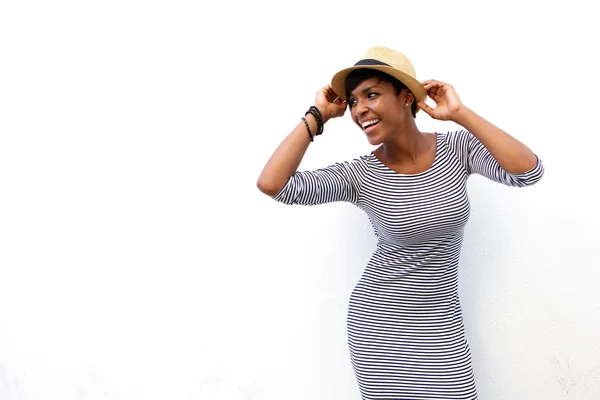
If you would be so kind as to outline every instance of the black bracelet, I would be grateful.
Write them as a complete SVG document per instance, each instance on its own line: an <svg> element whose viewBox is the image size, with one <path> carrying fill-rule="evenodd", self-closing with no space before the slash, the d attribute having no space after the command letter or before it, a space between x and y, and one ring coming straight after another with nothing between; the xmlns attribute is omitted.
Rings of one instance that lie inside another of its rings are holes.
<svg viewBox="0 0 600 400"><path fill-rule="evenodd" d="M311 142L315 141L311 131L308 123L305 117L302 117L302 119L307 129Z"/></svg>
<svg viewBox="0 0 600 400"><path fill-rule="evenodd" d="M307 112L306 111L305 116L309 114L311 114L315 119L317 123L317 131L316 135L321 135L323 132L324 125L322 115L318 108L315 106L311 106Z"/></svg>
<svg viewBox="0 0 600 400"><path fill-rule="evenodd" d="M321 123L322 124L323 124L323 120L322 115L319 109L315 106L312 106L308 109L314 111L318 116Z"/></svg>
<svg viewBox="0 0 600 400"><path fill-rule="evenodd" d="M322 121L319 116L312 110L307 113L311 114L314 117L317 123L317 131L316 135L321 135L323 132L323 125Z"/></svg>
<svg viewBox="0 0 600 400"><path fill-rule="evenodd" d="M319 110L315 106L311 106L305 115L309 113L314 117L317 123L318 130L317 131L317 135L319 135L323 133L323 121L322 116Z"/></svg>

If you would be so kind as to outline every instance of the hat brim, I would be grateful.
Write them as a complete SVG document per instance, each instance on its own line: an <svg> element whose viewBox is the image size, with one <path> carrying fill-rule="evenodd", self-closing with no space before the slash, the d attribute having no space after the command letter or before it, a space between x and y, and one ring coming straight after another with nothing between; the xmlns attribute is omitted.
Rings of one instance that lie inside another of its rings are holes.
<svg viewBox="0 0 600 400"><path fill-rule="evenodd" d="M331 82L332 89L342 100L346 100L345 86L348 75L355 70L364 69L370 69L383 72L397 79L405 85L412 93L418 101L425 102L427 95L426 91L421 83L412 77L397 69L389 66L373 65L362 65L344 69L335 74Z"/></svg>

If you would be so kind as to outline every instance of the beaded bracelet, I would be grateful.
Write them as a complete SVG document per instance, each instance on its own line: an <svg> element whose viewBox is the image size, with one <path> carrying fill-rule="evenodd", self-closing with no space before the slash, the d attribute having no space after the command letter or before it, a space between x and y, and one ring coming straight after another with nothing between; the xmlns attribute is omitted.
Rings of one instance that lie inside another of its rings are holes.
<svg viewBox="0 0 600 400"><path fill-rule="evenodd" d="M308 123L305 117L302 117L302 119L307 129L311 142L315 141L311 131Z"/></svg>
<svg viewBox="0 0 600 400"><path fill-rule="evenodd" d="M320 111L317 107L313 105L309 109L309 110L312 114L313 112L316 113L317 116L318 114L318 118L321 124L323 124L323 120L322 115Z"/></svg>
<svg viewBox="0 0 600 400"><path fill-rule="evenodd" d="M317 123L317 131L316 135L321 135L323 132L323 120L321 115L317 108L313 106L309 109L305 115L310 114L314 117Z"/></svg>
<svg viewBox="0 0 600 400"><path fill-rule="evenodd" d="M324 125L322 115L319 109L315 106L311 106L307 112L306 111L305 116L309 114L310 113L315 119L317 123L317 131L316 135L321 135L323 132Z"/></svg>
<svg viewBox="0 0 600 400"><path fill-rule="evenodd" d="M323 125L318 116L314 112L310 112L310 113L315 119L317 123L317 130L316 135L321 135L323 132Z"/></svg>

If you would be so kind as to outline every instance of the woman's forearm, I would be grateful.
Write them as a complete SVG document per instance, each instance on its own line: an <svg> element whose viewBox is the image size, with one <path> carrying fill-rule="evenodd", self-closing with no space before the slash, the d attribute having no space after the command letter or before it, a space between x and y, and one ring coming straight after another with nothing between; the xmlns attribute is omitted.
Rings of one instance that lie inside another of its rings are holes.
<svg viewBox="0 0 600 400"><path fill-rule="evenodd" d="M290 178L297 170L311 142L306 126L302 120L299 123L277 148L268 161L258 179L257 184L260 191L272 197L273 197L280 191ZM317 131L317 123L313 116L308 114L306 118L313 136Z"/></svg>
<svg viewBox="0 0 600 400"><path fill-rule="evenodd" d="M264 193L272 197L278 194L288 181L291 176L296 172L311 142L311 137L303 120L301 120L291 133L285 138L272 155L263 169L257 182L258 188ZM316 110L311 107L305 117L311 133L313 137L319 133L319 124L310 110L314 111L321 121L320 123L325 124L329 119L339 117L343 115L346 109L346 101L341 101L329 84L318 91L315 100L314 106Z"/></svg>
<svg viewBox="0 0 600 400"><path fill-rule="evenodd" d="M472 133L488 150L503 169L510 173L521 173L526 172L534 168L537 162L537 157L528 147L504 131L483 118L465 106L456 116L453 120Z"/></svg>

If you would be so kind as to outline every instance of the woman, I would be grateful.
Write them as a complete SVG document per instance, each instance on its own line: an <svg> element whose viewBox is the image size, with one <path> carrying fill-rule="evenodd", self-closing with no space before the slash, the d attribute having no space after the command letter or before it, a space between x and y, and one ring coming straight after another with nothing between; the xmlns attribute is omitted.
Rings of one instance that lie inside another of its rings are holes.
<svg viewBox="0 0 600 400"><path fill-rule="evenodd" d="M457 289L457 271L464 228L470 214L465 182L471 174L476 173L503 184L520 187L535 184L543 175L543 164L528 147L478 115L462 103L451 85L433 80L418 82L412 63L399 52L380 46L368 50L359 62L335 75L331 84L318 92L314 106L275 151L259 177L258 186L261 191L284 203L311 205L335 201L349 201L367 213L377 236L377 246L350 298L347 325L351 359L363 399L477 399L469 347L466 340ZM364 132L370 144L379 146L372 152L349 162L339 163L314 171L296 172L309 145L328 120L345 114L346 105L353 120ZM420 108L435 119L453 121L466 129L447 133L423 133L417 128L414 117ZM436 104L433 108L424 102L428 94Z"/></svg>

